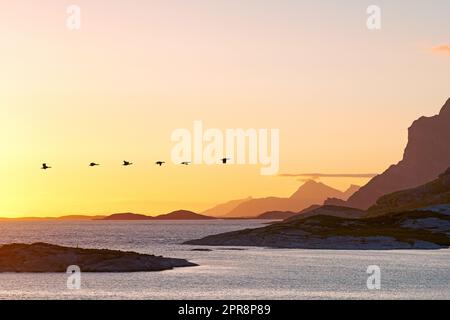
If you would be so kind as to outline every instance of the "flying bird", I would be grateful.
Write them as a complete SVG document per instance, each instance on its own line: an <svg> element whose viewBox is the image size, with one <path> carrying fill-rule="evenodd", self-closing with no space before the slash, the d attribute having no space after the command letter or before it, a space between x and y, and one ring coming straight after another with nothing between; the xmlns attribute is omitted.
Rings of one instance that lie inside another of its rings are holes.
<svg viewBox="0 0 450 320"><path fill-rule="evenodd" d="M123 161L123 166L129 166L133 164L132 162L127 161Z"/></svg>
<svg viewBox="0 0 450 320"><path fill-rule="evenodd" d="M192 162L185 161L180 163L182 164L180 165L188 165Z"/></svg>
<svg viewBox="0 0 450 320"><path fill-rule="evenodd" d="M154 163L157 165L161 166L166 163L163 161L158 161Z"/></svg>
<svg viewBox="0 0 450 320"><path fill-rule="evenodd" d="M91 167L99 166L101 164L99 164L92 162L88 165Z"/></svg>
<svg viewBox="0 0 450 320"><path fill-rule="evenodd" d="M40 169L45 170L52 168L45 163L43 163L42 166L42 168Z"/></svg>
<svg viewBox="0 0 450 320"><path fill-rule="evenodd" d="M228 161L232 159L229 158L222 158L221 160L223 164L227 164Z"/></svg>

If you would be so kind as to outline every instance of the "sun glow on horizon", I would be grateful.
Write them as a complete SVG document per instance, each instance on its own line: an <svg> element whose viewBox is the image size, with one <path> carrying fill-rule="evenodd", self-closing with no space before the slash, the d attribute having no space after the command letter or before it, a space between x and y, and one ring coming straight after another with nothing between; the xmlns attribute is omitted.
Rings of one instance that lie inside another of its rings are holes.
<svg viewBox="0 0 450 320"><path fill-rule="evenodd" d="M353 1L343 5L340 1L317 3L266 1L235 2L231 1L123 1L77 0L82 10L82 25L80 31L70 31L65 26L67 1L45 0L35 3L18 0L0 3L0 29L2 33L0 68L0 147L0 217L91 215L131 212L155 215L181 209L200 212L222 202L249 197L288 196L302 184L296 177L260 176L260 165L154 165L157 160L169 161L172 146L171 133L178 128L191 128L194 120L202 120L209 128L276 128L280 130L280 173L315 172L330 173L379 173L400 160L407 140L407 129L417 117L436 114L448 96L450 58L445 54L439 55L419 47L417 43L430 42L429 49L448 42L450 5L448 1L416 2L414 8L405 13L406 0L392 2L382 1L384 23L381 31L369 32L366 27L366 5ZM364 185L369 177L322 177L318 180L343 191L351 184ZM122 160L134 161L134 166L122 167ZM52 170L40 170L41 163L51 164ZM101 163L100 167L88 167L91 161Z"/></svg>

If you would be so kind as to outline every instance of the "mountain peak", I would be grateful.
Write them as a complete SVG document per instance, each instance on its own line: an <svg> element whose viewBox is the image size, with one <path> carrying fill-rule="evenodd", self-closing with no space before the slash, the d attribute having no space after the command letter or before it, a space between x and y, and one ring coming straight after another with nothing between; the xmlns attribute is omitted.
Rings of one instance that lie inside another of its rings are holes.
<svg viewBox="0 0 450 320"><path fill-rule="evenodd" d="M361 187L357 185L351 184L344 193L345 197L344 195L343 200L346 200L359 190Z"/></svg>
<svg viewBox="0 0 450 320"><path fill-rule="evenodd" d="M216 219L213 217L198 214L194 212L187 210L177 210L166 214L160 215L154 218L154 219L163 220L197 220L212 219Z"/></svg>
<svg viewBox="0 0 450 320"><path fill-rule="evenodd" d="M303 183L298 189L316 188L321 187L327 187L326 185L321 182L318 182L314 180L310 179Z"/></svg>
<svg viewBox="0 0 450 320"><path fill-rule="evenodd" d="M305 187L319 185L324 185L323 183L315 181L316 180L310 179L306 181L305 181L303 185L299 187L302 188L300 187Z"/></svg>
<svg viewBox="0 0 450 320"><path fill-rule="evenodd" d="M446 115L450 116L450 98L449 98L444 105L441 110L439 114L441 116Z"/></svg>
<svg viewBox="0 0 450 320"><path fill-rule="evenodd" d="M450 189L450 167L444 173L440 174L438 178L432 181L418 187L395 192L381 197L377 200L376 204L369 208L368 215L377 215L396 212L407 211L411 211L417 209L426 209L432 211L436 210L440 212L444 212L448 210L450 197L449 193Z"/></svg>
<svg viewBox="0 0 450 320"><path fill-rule="evenodd" d="M309 180L299 187L297 191L293 194L292 194L290 198L304 198L317 197L318 195L325 194L330 194L330 193L334 194L338 194L342 193L338 190L328 186L323 183L314 181L315 180Z"/></svg>

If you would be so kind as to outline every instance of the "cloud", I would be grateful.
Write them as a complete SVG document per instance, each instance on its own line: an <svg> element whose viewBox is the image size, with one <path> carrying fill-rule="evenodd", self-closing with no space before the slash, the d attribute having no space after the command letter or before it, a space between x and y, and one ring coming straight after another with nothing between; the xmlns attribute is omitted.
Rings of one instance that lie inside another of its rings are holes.
<svg viewBox="0 0 450 320"><path fill-rule="evenodd" d="M432 48L432 52L439 54L446 54L444 55L450 56L450 44L441 44L443 45L439 45Z"/></svg>
<svg viewBox="0 0 450 320"><path fill-rule="evenodd" d="M286 174L281 174L278 176L283 177L297 177L314 179L323 178L372 178L378 175L374 173L339 173L335 174L319 173L299 173L295 174L285 173Z"/></svg>

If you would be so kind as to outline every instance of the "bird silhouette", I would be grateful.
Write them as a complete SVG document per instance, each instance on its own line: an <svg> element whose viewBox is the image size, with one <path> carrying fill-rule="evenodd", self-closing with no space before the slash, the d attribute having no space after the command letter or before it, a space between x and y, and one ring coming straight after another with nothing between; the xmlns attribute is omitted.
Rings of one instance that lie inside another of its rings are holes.
<svg viewBox="0 0 450 320"><path fill-rule="evenodd" d="M99 164L92 162L88 165L91 167L99 166L101 164Z"/></svg>
<svg viewBox="0 0 450 320"><path fill-rule="evenodd" d="M161 166L166 163L163 161L158 161L154 163L157 165Z"/></svg>
<svg viewBox="0 0 450 320"><path fill-rule="evenodd" d="M129 166L133 164L132 162L127 161L123 161L123 166Z"/></svg>
<svg viewBox="0 0 450 320"><path fill-rule="evenodd" d="M192 162L186 161L180 163L183 165L188 165Z"/></svg>
<svg viewBox="0 0 450 320"><path fill-rule="evenodd" d="M43 163L42 166L42 168L40 169L45 170L52 168L45 163Z"/></svg>
<svg viewBox="0 0 450 320"><path fill-rule="evenodd" d="M223 164L227 164L228 161L232 159L229 158L222 158L221 160Z"/></svg>

